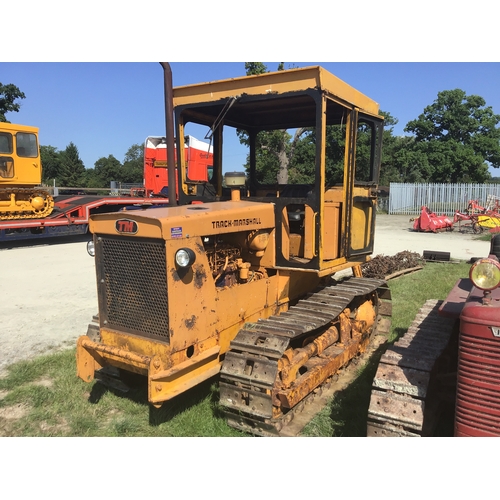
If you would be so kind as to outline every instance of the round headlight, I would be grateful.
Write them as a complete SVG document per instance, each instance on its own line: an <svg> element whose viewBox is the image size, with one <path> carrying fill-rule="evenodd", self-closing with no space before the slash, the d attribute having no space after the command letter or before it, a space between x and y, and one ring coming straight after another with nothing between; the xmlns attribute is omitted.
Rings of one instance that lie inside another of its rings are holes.
<svg viewBox="0 0 500 500"><path fill-rule="evenodd" d="M93 257L95 256L95 249L94 242L93 240L89 240L87 243L87 251L90 256Z"/></svg>
<svg viewBox="0 0 500 500"><path fill-rule="evenodd" d="M481 290L492 290L496 288L500 285L500 262L487 258L476 261L473 265L470 270L469 276L474 285Z"/></svg>
<svg viewBox="0 0 500 500"><path fill-rule="evenodd" d="M175 257L175 261L178 266L182 268L185 268L190 266L194 263L195 259L195 255L194 251L188 248L181 248L176 252Z"/></svg>

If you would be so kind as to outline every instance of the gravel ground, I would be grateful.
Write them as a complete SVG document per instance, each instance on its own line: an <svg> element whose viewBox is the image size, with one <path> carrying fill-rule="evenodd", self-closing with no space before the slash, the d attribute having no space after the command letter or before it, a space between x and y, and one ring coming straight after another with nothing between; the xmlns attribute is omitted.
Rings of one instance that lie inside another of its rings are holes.
<svg viewBox="0 0 500 500"><path fill-rule="evenodd" d="M74 237L70 239L54 239L50 242L31 244L0 243L0 263L3 278L0 294L0 313L3 326L0 331L0 375L12 363L50 351L75 346L77 337L86 332L88 323L97 311L97 302L94 261L86 252L86 238ZM378 215L377 221L374 256L380 254L389 256L405 250L421 253L425 250L450 252L452 259L466 260L487 255L489 248L489 242L478 241L473 233L456 231L436 234L412 232L408 216Z"/></svg>
<svg viewBox="0 0 500 500"><path fill-rule="evenodd" d="M378 214L376 221L374 256L380 254L388 256L407 250L421 254L425 251L441 251L450 253L450 259L468 261L474 257L483 257L488 255L490 247L490 242L479 240L477 235L473 234L470 228L455 226L453 231L434 233L425 233L413 231L413 223L408 215L392 215Z"/></svg>
<svg viewBox="0 0 500 500"><path fill-rule="evenodd" d="M0 373L11 363L32 357L47 351L75 345L77 337L85 332L93 314L97 313L97 300L94 261L86 252L86 238L77 240L73 239L58 239L48 244L37 244L33 246L0 243L0 267L2 271L2 284L0 292L0 314L3 326L0 330Z"/></svg>

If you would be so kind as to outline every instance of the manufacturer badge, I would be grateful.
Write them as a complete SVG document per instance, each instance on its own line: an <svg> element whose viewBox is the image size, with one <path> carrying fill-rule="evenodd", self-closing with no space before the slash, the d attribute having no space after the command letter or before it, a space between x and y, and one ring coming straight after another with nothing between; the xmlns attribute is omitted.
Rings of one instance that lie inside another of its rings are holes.
<svg viewBox="0 0 500 500"><path fill-rule="evenodd" d="M132 234L136 234L138 230L138 226L136 222L132 220L128 219L118 219L115 223L115 228L118 233Z"/></svg>
<svg viewBox="0 0 500 500"><path fill-rule="evenodd" d="M500 338L500 327L493 327L492 325L491 329L494 337Z"/></svg>

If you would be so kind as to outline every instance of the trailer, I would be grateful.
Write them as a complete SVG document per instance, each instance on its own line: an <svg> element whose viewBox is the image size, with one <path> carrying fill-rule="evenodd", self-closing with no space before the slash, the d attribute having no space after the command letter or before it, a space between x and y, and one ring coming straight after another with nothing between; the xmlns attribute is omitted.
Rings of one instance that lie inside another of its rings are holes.
<svg viewBox="0 0 500 500"><path fill-rule="evenodd" d="M64 195L53 198L53 210L44 212L50 214L35 218L29 218L12 216L4 220L0 220L0 242L74 235L87 233L89 217L96 214L160 207L168 205L168 191L166 137L150 136L144 142L144 187L130 189L130 196L76 195ZM188 135L185 139L184 151L187 176L192 183L207 183L212 175L213 154L211 145Z"/></svg>
<svg viewBox="0 0 500 500"><path fill-rule="evenodd" d="M132 210L145 209L160 206L166 206L169 198L154 198L123 196L69 195L63 195L55 198L53 211L48 217L33 219L25 219L0 221L0 242L76 235L88 233L89 216L96 214Z"/></svg>

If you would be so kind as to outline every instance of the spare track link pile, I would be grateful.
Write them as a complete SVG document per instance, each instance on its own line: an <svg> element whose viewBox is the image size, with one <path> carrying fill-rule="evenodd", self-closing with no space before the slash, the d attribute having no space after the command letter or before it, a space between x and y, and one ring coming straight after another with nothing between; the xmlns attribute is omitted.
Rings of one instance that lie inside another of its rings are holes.
<svg viewBox="0 0 500 500"><path fill-rule="evenodd" d="M310 394L284 413L276 417L276 399L281 395L275 384L278 374L278 362L292 341L301 337L305 337L308 332L325 331L355 298L377 292L379 296L390 297L390 292L384 280L354 277L334 285L321 288L312 293L282 314L246 324L231 343L221 370L220 389L220 401L229 425L255 435L268 436L280 436L280 430L292 420L294 412L302 410L306 400L314 396L322 386L331 383L331 376L311 388ZM341 367L360 352L360 343L353 342L352 346L331 345L319 356L313 356L305 365L306 371L313 370L321 363L335 362ZM368 343L369 339L364 339L363 347Z"/></svg>
<svg viewBox="0 0 500 500"><path fill-rule="evenodd" d="M435 422L437 398L435 396L433 384L437 381L436 372L439 360L450 342L455 323L448 318L439 315L438 311L442 301L428 300L420 310L407 332L389 349L382 356L373 383L370 403L368 412L367 435L371 437L397 436L404 437L417 437L430 435Z"/></svg>

